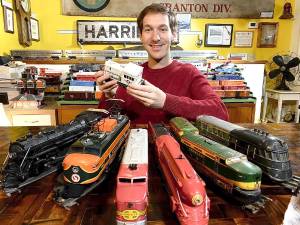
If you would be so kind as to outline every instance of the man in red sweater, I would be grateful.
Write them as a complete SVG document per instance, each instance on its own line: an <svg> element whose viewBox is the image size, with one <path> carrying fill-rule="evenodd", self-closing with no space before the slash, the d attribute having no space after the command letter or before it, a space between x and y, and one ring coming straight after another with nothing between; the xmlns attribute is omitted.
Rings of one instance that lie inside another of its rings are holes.
<svg viewBox="0 0 300 225"><path fill-rule="evenodd" d="M137 20L138 26L141 33L141 40L145 49L148 53L148 61L143 64L143 77L145 84L141 85L131 84L126 88L119 86L116 80L109 80L108 75L104 75L103 71L97 72L97 82L100 88L105 94L105 98L111 98L113 97L125 100L124 107L125 112L134 124L146 124L150 121L154 123L166 121L175 116L181 116L194 121L198 115L212 115L225 120L228 120L228 114L225 106L222 101L211 88L206 79L193 65L179 62L171 59L170 49L171 43L177 35L177 24L175 15L160 4L152 4L143 9ZM104 100L100 101L99 107L104 107Z"/></svg>

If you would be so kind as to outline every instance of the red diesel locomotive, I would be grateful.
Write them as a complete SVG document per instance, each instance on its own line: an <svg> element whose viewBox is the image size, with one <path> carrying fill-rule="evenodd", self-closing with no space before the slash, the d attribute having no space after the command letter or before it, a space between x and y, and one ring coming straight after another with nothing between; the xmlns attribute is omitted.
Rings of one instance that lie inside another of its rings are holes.
<svg viewBox="0 0 300 225"><path fill-rule="evenodd" d="M147 223L148 190L148 133L146 129L131 129L125 150L119 170L117 178L116 199L115 198L116 210L116 219L117 225L146 225Z"/></svg>
<svg viewBox="0 0 300 225"><path fill-rule="evenodd" d="M150 124L151 129L156 149L156 153L161 170L164 177L170 198L171 208L176 215L181 225L208 225L210 201L206 194L204 181L199 177L191 165L182 152L178 143L169 133L168 129L161 124L156 124L154 125Z"/></svg>

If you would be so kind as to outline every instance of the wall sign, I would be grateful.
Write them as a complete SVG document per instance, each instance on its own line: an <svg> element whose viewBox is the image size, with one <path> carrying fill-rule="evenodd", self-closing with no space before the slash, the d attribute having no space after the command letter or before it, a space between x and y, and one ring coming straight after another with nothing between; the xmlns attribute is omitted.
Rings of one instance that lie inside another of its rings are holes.
<svg viewBox="0 0 300 225"><path fill-rule="evenodd" d="M78 20L77 23L78 38L78 42L82 44L95 44L104 43L102 44L111 43L131 43L135 44L140 42L139 34L137 24L135 21L96 21Z"/></svg>
<svg viewBox="0 0 300 225"><path fill-rule="evenodd" d="M166 0L137 0L138 4L131 0L112 0L108 1L102 0L62 0L62 9L63 15L77 15L94 16L117 17L136 17L144 7L153 3L159 3L169 8L176 13L190 13L193 18L260 18L261 12L268 13L273 16L275 0L264 0L262 5L261 0L242 1L240 0Z"/></svg>
<svg viewBox="0 0 300 225"><path fill-rule="evenodd" d="M140 37L137 22L135 21L113 21L91 20L77 20L77 41L81 44L105 44L112 43L141 44ZM179 32L172 42L172 44L179 44Z"/></svg>

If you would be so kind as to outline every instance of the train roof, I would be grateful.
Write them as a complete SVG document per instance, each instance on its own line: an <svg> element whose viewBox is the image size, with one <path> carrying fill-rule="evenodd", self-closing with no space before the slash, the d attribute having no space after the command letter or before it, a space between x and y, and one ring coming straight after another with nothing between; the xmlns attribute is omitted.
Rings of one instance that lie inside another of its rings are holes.
<svg viewBox="0 0 300 225"><path fill-rule="evenodd" d="M230 131L236 129L243 130L247 128L242 127L232 123L225 121L213 116L203 115L201 115L197 117L197 121L202 121L206 123L208 123L217 127L219 127L225 130L229 130Z"/></svg>
<svg viewBox="0 0 300 225"><path fill-rule="evenodd" d="M189 121L185 118L181 117L175 117L170 120L170 125L174 124L175 127L172 128L177 129L179 133L182 129L183 132L192 132L196 134L199 134L198 128L197 128Z"/></svg>
<svg viewBox="0 0 300 225"><path fill-rule="evenodd" d="M212 153L220 158L227 160L228 162L233 161L235 161L234 158L246 159L246 156L243 154L232 149L228 147L218 143L200 135L188 134L189 135L184 135L184 138L191 141L194 144L199 144L205 148L208 149L210 149Z"/></svg>
<svg viewBox="0 0 300 225"><path fill-rule="evenodd" d="M126 146L126 147L122 161L122 164L148 164L148 133L146 129L131 129Z"/></svg>

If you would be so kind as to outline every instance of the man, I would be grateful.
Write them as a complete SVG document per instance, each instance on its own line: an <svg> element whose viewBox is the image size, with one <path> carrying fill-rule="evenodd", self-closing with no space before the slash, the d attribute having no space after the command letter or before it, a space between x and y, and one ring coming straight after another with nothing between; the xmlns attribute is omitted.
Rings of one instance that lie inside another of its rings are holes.
<svg viewBox="0 0 300 225"><path fill-rule="evenodd" d="M140 37L144 47L148 53L148 61L142 65L144 67L143 74L145 81L145 85L139 85L131 84L126 88L118 87L117 81L111 79L101 71L97 73L97 82L100 88L105 94L106 98L119 98L124 100L124 110L133 123L147 124L149 120L154 123L163 121L166 122L171 118L175 116L181 116L191 120L195 120L197 116L204 114L211 115L227 120L228 116L226 108L221 100L212 89L206 80L192 64L184 64L171 59L170 50L171 43L177 35L177 24L175 15L160 4L152 4L143 9L137 20L138 26L141 33ZM103 107L103 101L101 101L98 107Z"/></svg>

